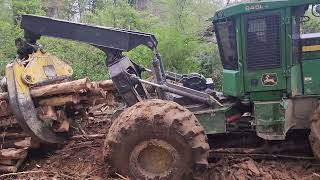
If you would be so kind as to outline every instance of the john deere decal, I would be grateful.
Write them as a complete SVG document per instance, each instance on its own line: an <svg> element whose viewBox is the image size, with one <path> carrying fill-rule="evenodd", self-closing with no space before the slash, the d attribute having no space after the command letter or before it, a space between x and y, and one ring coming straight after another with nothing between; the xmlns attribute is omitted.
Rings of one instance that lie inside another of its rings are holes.
<svg viewBox="0 0 320 180"><path fill-rule="evenodd" d="M275 73L270 73L266 74L263 74L261 79L262 81L263 86L273 86L277 85L278 81L277 74Z"/></svg>

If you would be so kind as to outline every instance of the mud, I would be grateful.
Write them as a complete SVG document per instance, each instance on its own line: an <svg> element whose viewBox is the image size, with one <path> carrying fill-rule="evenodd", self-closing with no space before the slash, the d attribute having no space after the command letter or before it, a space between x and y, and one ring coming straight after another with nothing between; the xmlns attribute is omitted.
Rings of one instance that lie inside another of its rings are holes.
<svg viewBox="0 0 320 180"><path fill-rule="evenodd" d="M99 180L105 179L109 180L118 179L127 179L114 171L103 159L102 150L104 138L92 139L80 138L69 142L66 146L60 147L51 147L45 146L39 150L34 151L30 153L27 161L23 166L20 173L12 174L0 175L0 179L31 179L56 180L64 179L68 180L83 179ZM204 179L213 180L245 180L249 179L266 180L315 180L320 179L320 162L301 160L285 160L281 159L277 160L256 160L249 158L238 158L227 157L210 163L208 171L204 174ZM85 121L77 131L75 131L75 135L106 133L111 124L111 116L107 115L94 118L89 118L89 121Z"/></svg>
<svg viewBox="0 0 320 180"><path fill-rule="evenodd" d="M320 165L315 162L309 161L283 160L276 161L272 160L268 160L256 161L250 158L237 158L233 159L223 159L216 163L210 164L210 169L206 175L205 179L212 180L228 179L233 180L244 180L248 179L265 180L313 180L320 179Z"/></svg>

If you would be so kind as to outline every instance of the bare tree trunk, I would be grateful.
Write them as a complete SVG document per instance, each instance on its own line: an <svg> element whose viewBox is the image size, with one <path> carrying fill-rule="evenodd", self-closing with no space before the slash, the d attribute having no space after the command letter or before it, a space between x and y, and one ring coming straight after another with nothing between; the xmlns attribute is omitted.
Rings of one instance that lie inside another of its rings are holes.
<svg viewBox="0 0 320 180"><path fill-rule="evenodd" d="M46 14L48 17L52 17L56 18L59 17L59 10L63 7L64 3L64 0L43 0L43 7L47 8L46 9Z"/></svg>

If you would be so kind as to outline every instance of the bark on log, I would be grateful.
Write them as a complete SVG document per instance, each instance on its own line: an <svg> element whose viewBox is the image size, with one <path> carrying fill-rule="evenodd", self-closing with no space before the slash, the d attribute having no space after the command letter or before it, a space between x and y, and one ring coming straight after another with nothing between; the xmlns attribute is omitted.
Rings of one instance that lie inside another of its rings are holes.
<svg viewBox="0 0 320 180"><path fill-rule="evenodd" d="M63 83L47 85L31 89L30 93L33 98L45 96L55 95L60 94L75 93L79 93L84 91L88 91L95 88L100 88L106 91L114 91L116 90L113 84L112 80L107 80L96 82L92 82L87 78L83 78L85 79L74 80L76 81L63 82ZM7 92L3 92L5 93L0 93L0 100L8 100L9 96Z"/></svg>
<svg viewBox="0 0 320 180"><path fill-rule="evenodd" d="M0 100L8 100L9 96L8 92L3 92L5 93L0 93Z"/></svg>
<svg viewBox="0 0 320 180"><path fill-rule="evenodd" d="M88 91L92 86L92 83L86 78L78 80L56 84L53 84L39 87L31 89L31 91L30 92L32 97L38 97L54 95L60 94L75 93L79 93L84 91Z"/></svg>
<svg viewBox="0 0 320 180"><path fill-rule="evenodd" d="M0 129L4 129L9 127L14 128L20 127L18 123L15 118L11 116L7 117L3 118L5 117L0 116L1 117L0 124Z"/></svg>
<svg viewBox="0 0 320 180"><path fill-rule="evenodd" d="M4 149L0 150L0 159L21 159L26 157L28 152L27 148L19 149L11 148L7 148L9 149Z"/></svg>
<svg viewBox="0 0 320 180"><path fill-rule="evenodd" d="M53 98L44 99L40 101L39 102L40 105L47 106L53 106L53 107L57 106L61 106L69 103L78 104L80 101L81 100L79 95L67 95L68 96L51 97Z"/></svg>
<svg viewBox="0 0 320 180"><path fill-rule="evenodd" d="M104 81L94 82L94 84L95 84L100 88L104 89L102 90L111 91L116 91L116 89L114 85L113 86L113 81L111 80L102 80Z"/></svg>
<svg viewBox="0 0 320 180"><path fill-rule="evenodd" d="M0 168L0 172L10 173L14 173L18 171L17 170L16 166L9 166L1 165Z"/></svg>
<svg viewBox="0 0 320 180"><path fill-rule="evenodd" d="M20 148L32 148L36 145L34 141L32 141L31 137L26 137L28 138L9 139L5 139L2 143L1 141L0 146L2 149L15 148L19 149Z"/></svg>
<svg viewBox="0 0 320 180"><path fill-rule="evenodd" d="M3 165L9 165L10 166L15 165L15 161L10 159L6 160L0 160L0 166Z"/></svg>
<svg viewBox="0 0 320 180"><path fill-rule="evenodd" d="M9 107L8 101L4 100L0 100L0 117L9 116L11 113L11 111Z"/></svg>
<svg viewBox="0 0 320 180"><path fill-rule="evenodd" d="M112 80L107 80L96 82L90 82L87 77L83 79L56 84L52 84L34 88L30 89L31 97L35 98L56 95L62 96L60 97L49 97L51 98L41 100L38 104L45 106L54 106L52 107L61 106L70 103L77 104L84 100L88 101L92 104L99 102L99 97L102 102L106 102L111 105L113 104L113 95L107 91L115 91L115 86L114 88ZM9 100L8 93L0 93L0 117L10 116L11 112L8 103ZM89 92L83 96L76 95L84 92ZM66 94L70 94L71 93L76 93L72 95L64 96L62 95Z"/></svg>
<svg viewBox="0 0 320 180"><path fill-rule="evenodd" d="M28 137L28 135L24 133L20 133L10 132L5 132L0 134L0 138L19 138Z"/></svg>
<svg viewBox="0 0 320 180"><path fill-rule="evenodd" d="M19 140L13 143L16 147L23 148L35 148L39 146L39 142L38 142L34 140L33 141L31 137L26 137L25 139L21 140Z"/></svg>

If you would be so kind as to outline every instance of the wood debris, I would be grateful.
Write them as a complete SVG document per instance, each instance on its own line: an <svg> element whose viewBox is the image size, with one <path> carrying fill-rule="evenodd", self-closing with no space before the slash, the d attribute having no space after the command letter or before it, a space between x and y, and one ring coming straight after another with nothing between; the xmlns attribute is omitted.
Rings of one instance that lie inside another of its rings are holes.
<svg viewBox="0 0 320 180"><path fill-rule="evenodd" d="M113 92L115 92L115 88L111 80L108 80L96 82L92 82L87 78L77 80L64 82L59 82L55 84L43 85L34 87L30 87L30 94L37 109L37 115L40 121L47 125L51 126L53 131L57 133L67 133L72 127L71 117L65 110L67 106L71 106L75 116L80 115L82 120L84 115L88 114L85 109L93 106L92 111L95 107L92 116L103 116L112 114L114 112L109 110L109 106L113 104ZM0 172L5 173L16 173L27 156L30 149L39 147L40 143L36 141L27 134L23 132L17 121L13 115L9 105L9 96L7 92L2 92L0 95ZM87 135L87 133L81 127L80 130L83 135L78 137L74 137L70 139L99 139L104 138L104 134Z"/></svg>

